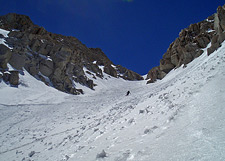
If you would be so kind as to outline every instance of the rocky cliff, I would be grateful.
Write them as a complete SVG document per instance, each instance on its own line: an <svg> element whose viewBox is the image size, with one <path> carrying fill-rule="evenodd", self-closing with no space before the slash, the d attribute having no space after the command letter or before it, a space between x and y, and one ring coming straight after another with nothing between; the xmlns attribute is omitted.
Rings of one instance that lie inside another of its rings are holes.
<svg viewBox="0 0 225 161"><path fill-rule="evenodd" d="M88 48L77 39L74 37L56 34L46 31L44 28L34 24L33 23L28 16L16 14L8 14L4 16L0 16L0 28L11 32L6 36L0 34L0 39L4 39L5 43L8 47L3 44L0 45L0 69L5 82L10 82L10 84L19 85L19 81L10 81L10 78L14 78L16 74L15 73L21 72L25 69L32 75L43 82L56 88L61 91L73 94L79 94L83 93L82 89L77 89L76 84L78 83L88 87L94 90L96 76L103 79L105 73L113 77L120 77L127 80L142 80L143 78L138 74L119 65L114 65L103 52L100 48ZM13 71L8 71L7 65L9 63L15 70Z"/></svg>
<svg viewBox="0 0 225 161"><path fill-rule="evenodd" d="M8 14L4 16L0 16L0 28L11 32L7 34L0 34L0 81L2 80L14 86L18 86L20 84L19 77L19 72L23 74L23 70L27 70L31 75L44 82L48 85L56 88L61 91L73 94L79 94L83 93L82 89L77 89L77 83L94 90L96 85L95 80L98 77L104 80L104 73L105 73L113 77L120 77L127 80L142 80L143 78L138 74L119 65L113 64L103 52L100 48L88 48L77 39L74 37L56 34L46 31L44 28L34 24L28 16L15 14ZM152 68L148 73L147 77L148 83L152 83L159 79L164 78L170 71L183 65L185 66L203 53L203 49L207 48L208 55L209 55L219 48L221 44L225 39L225 5L222 7L218 7L217 12L203 21L195 24L191 24L189 27L184 29L179 33L179 36L173 43L172 42L160 61L159 66ZM7 64L10 64L15 70L9 70Z"/></svg>
<svg viewBox="0 0 225 161"><path fill-rule="evenodd" d="M179 37L172 43L170 45L163 57L160 61L160 65L151 69L148 73L147 78L149 83L154 83L157 79L161 79L165 77L167 73L168 73L173 69L179 67L184 64L184 66L203 53L203 49L207 47L211 43L209 48L207 49L208 55L210 54L220 47L221 43L225 40L225 5L222 7L218 7L217 13L200 22L195 24L191 24L188 28L183 29L179 34Z"/></svg>

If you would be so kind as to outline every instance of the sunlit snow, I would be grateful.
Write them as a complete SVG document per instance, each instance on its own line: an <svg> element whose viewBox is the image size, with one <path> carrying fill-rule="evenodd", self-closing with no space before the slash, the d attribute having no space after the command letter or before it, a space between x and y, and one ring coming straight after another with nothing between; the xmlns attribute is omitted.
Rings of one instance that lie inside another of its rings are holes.
<svg viewBox="0 0 225 161"><path fill-rule="evenodd" d="M0 83L0 160L4 161L17 160L29 160L41 161L45 160L54 161L61 161L65 160L74 161L144 161L205 160L224 160L225 156L224 150L225 144L225 125L224 127L225 113L225 42L220 48L208 57L205 49L203 55L188 64L187 67L181 67L170 72L163 80L159 80L155 83L146 85L146 81L127 81L117 78L100 79L94 80L97 85L94 90L85 90L85 94L77 96L67 94L60 92L53 88L48 86L32 77L25 70L24 75L20 75L20 84L18 88L11 87L3 82ZM132 95L125 96L128 89Z"/></svg>
<svg viewBox="0 0 225 161"><path fill-rule="evenodd" d="M1 38L0 36L0 44L2 44L10 48L5 42L5 38L9 37L8 36L8 33L11 32L3 29L0 29L0 34L3 35L4 38Z"/></svg>

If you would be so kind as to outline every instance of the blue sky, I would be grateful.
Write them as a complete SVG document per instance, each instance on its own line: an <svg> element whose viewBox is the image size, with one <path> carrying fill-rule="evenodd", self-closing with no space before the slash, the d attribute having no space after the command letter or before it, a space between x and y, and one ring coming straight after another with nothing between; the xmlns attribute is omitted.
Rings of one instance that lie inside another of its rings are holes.
<svg viewBox="0 0 225 161"><path fill-rule="evenodd" d="M73 36L77 38L88 47L100 47L104 52L115 64L119 64L140 74L145 74L153 67L159 65L159 61L169 46L175 39L178 35L181 29L188 27L192 23L196 23L203 20L214 13L215 13L218 6L223 4L221 0L191 0L187 1L177 0L170 1L166 0L155 1L147 0L34 0L0 0L1 7L0 12L0 16L11 12L28 15L35 24L42 26L50 32L61 34L69 36Z"/></svg>

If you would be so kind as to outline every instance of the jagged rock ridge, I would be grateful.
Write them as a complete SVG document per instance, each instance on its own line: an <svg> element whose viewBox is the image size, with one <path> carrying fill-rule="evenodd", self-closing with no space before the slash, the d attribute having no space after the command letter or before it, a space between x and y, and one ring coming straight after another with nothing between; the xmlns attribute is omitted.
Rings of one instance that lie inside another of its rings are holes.
<svg viewBox="0 0 225 161"><path fill-rule="evenodd" d="M170 45L163 57L160 61L160 65L151 69L148 74L146 79L149 79L148 83L154 83L157 79L161 79L165 77L167 73L168 73L173 69L179 67L183 64L185 65L189 63L194 59L199 56L203 53L203 49L207 47L211 41L211 46L207 49L208 55L210 54L220 47L221 43L225 40L225 5L222 7L218 7L217 12L203 21L195 24L191 24L188 28L183 29L179 34L179 37L172 43Z"/></svg>
<svg viewBox="0 0 225 161"><path fill-rule="evenodd" d="M21 71L25 69L32 75L46 83L47 85L51 85L61 91L74 94L78 94L83 93L82 89L77 89L75 84L79 83L92 89L94 89L95 84L94 81L97 77L103 78L103 71L113 77L121 77L127 80L142 80L143 78L138 74L119 65L114 65L102 51L100 48L88 48L77 39L75 37L59 35L60 34L54 34L45 30L44 28L34 24L33 23L28 16L11 13L0 17L0 28L10 31L7 38L0 34L0 37L5 39L7 45L13 49L10 50L2 44L0 47L1 55L0 59L1 69L3 73L7 70L7 63L8 63L17 70Z"/></svg>

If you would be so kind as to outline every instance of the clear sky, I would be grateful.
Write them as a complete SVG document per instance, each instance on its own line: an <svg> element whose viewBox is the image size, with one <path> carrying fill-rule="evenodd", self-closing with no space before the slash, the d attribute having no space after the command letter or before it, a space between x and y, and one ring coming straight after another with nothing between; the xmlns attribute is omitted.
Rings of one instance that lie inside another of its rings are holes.
<svg viewBox="0 0 225 161"><path fill-rule="evenodd" d="M214 13L215 13L218 6L224 3L220 0L148 0L0 0L0 16L11 12L28 15L32 20L36 24L43 27L50 32L76 37L84 44L88 47L99 47L115 64L119 64L140 74L146 74L153 67L159 65L159 61L169 46L175 39L178 35L181 29L188 27L192 23L196 23L203 20Z"/></svg>

